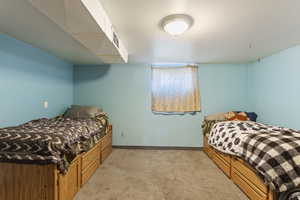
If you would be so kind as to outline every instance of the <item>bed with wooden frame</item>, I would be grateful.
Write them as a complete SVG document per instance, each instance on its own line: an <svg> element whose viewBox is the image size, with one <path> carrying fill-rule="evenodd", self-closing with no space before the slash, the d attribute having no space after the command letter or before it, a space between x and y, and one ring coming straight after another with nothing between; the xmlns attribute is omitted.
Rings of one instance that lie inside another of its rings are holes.
<svg viewBox="0 0 300 200"><path fill-rule="evenodd" d="M225 175L233 181L251 200L277 200L278 198L276 193L272 191L269 187L265 185L261 178L257 175L254 169L241 159L235 156L223 153L215 149L208 144L208 136L204 136L204 142L203 149L209 158L213 160L216 165L223 171Z"/></svg>
<svg viewBox="0 0 300 200"><path fill-rule="evenodd" d="M3 200L72 200L81 187L88 181L97 169L112 152L112 125L109 125L107 133L93 148L86 152L79 155L74 159L69 167L68 172L64 175L60 173L55 164L42 165L30 164L8 163L0 163L0 199Z"/></svg>

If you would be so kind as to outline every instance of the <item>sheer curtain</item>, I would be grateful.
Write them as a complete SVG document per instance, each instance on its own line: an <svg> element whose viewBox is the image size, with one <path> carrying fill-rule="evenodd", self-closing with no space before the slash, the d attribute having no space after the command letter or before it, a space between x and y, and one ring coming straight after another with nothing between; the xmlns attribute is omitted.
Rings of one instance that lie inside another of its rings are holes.
<svg viewBox="0 0 300 200"><path fill-rule="evenodd" d="M152 67L152 111L157 112L180 112L178 113L187 112L191 112L200 111L200 96L198 80L198 66L185 66L183 67Z"/></svg>

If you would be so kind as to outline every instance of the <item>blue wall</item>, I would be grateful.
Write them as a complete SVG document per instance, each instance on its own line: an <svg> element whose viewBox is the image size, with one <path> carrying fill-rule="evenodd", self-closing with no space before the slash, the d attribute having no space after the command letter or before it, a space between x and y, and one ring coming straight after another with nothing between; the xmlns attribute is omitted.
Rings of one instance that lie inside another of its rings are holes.
<svg viewBox="0 0 300 200"><path fill-rule="evenodd" d="M96 105L102 107L109 115L114 126L113 145L120 145L164 146L179 146L198 147L202 145L201 128L201 123L204 115L211 113L233 110L243 110L246 106L246 89L247 67L242 65L202 65L199 69L200 88L202 105L202 112L193 116L189 115L179 116L166 116L154 115L151 111L151 65L127 65L95 66L78 66L74 68L74 101L76 104L89 105Z"/></svg>
<svg viewBox="0 0 300 200"><path fill-rule="evenodd" d="M29 45L4 35L0 35L0 92L1 96L0 105L0 127L16 125L30 120L42 117L52 117L62 113L66 108L68 106L73 103L73 69L72 65L65 62ZM49 101L49 109L44 109L43 105L43 101Z"/></svg>
<svg viewBox="0 0 300 200"><path fill-rule="evenodd" d="M0 34L0 92L1 96L0 113L0 127L16 125L39 117L53 117L63 112L73 101L77 104L100 106L108 113L114 126L114 145L177 146L185 146L196 147L202 145L201 128L201 122L204 116L211 113L233 110L248 110L257 112L259 116L258 121L265 123L300 129L300 92L300 58L300 46L288 49L268 57L258 62L242 65L200 65L199 73L202 107L202 112L195 115L173 116L154 115L151 111L151 65L130 65L74 66L74 84L73 80L73 69L72 65L29 45L4 35ZM49 109L43 109L43 101L49 101Z"/></svg>
<svg viewBox="0 0 300 200"><path fill-rule="evenodd" d="M249 110L252 110L258 113L259 118L258 119L260 122L292 128L300 129L300 55L300 46L291 48L278 53L261 60L261 62L256 62L248 65L248 98Z"/></svg>

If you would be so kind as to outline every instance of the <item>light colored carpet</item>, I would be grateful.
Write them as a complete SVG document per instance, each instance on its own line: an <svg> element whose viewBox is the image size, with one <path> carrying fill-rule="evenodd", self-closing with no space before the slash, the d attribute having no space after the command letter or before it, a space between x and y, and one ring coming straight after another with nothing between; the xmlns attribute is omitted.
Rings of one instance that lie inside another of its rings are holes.
<svg viewBox="0 0 300 200"><path fill-rule="evenodd" d="M199 151L167 150L136 150L114 149L112 154L96 172L87 184L86 183L74 199L79 200L247 200L248 198L239 190L237 186L230 181L203 152Z"/></svg>

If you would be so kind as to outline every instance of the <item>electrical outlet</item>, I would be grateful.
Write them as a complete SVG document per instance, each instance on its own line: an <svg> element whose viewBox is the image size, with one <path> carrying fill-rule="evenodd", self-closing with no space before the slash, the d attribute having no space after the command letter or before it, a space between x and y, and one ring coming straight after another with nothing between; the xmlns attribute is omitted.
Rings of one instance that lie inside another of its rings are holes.
<svg viewBox="0 0 300 200"><path fill-rule="evenodd" d="M48 107L48 101L44 101L44 108L47 109Z"/></svg>

